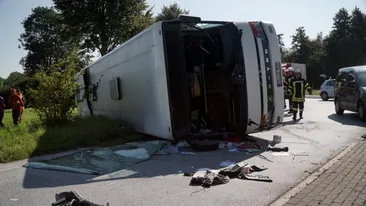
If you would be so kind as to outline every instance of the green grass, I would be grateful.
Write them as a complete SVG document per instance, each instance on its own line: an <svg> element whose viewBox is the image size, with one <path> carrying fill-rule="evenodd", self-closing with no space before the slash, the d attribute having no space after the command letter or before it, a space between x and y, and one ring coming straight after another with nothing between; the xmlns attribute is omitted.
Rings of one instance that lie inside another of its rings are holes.
<svg viewBox="0 0 366 206"><path fill-rule="evenodd" d="M312 95L320 95L320 90L312 90Z"/></svg>
<svg viewBox="0 0 366 206"><path fill-rule="evenodd" d="M7 109L3 122L5 126L4 128L0 128L0 163L3 163L39 155L58 152L88 146L121 144L130 141L141 139L141 135L135 134L133 130L122 122L117 120L110 120L106 118L96 117L81 119L76 117L71 121L64 124L51 127L47 127L42 124L37 114L31 109L26 109L23 114L22 123L15 127L12 123L11 111Z"/></svg>

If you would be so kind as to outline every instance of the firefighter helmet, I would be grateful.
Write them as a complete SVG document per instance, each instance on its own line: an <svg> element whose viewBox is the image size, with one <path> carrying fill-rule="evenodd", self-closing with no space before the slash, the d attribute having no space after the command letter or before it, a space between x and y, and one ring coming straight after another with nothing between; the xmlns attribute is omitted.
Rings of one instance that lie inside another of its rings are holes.
<svg viewBox="0 0 366 206"><path fill-rule="evenodd" d="M287 70L287 72L294 72L294 71L293 67L289 67Z"/></svg>
<svg viewBox="0 0 366 206"><path fill-rule="evenodd" d="M300 73L301 75L301 73L300 69L295 69L294 73Z"/></svg>

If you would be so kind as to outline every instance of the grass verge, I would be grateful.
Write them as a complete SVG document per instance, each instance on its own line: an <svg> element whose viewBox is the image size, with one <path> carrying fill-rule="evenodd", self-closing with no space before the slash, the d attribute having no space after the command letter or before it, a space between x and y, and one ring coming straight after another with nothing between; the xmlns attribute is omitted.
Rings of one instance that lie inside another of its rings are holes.
<svg viewBox="0 0 366 206"><path fill-rule="evenodd" d="M142 135L136 135L133 130L121 121L117 120L112 120L101 117L94 117L82 119L76 117L71 121L65 124L48 127L42 125L38 116L32 109L26 109L23 114L22 123L15 127L12 123L11 110L6 110L3 122L5 126L4 128L0 128L0 163L3 163L18 160L44 154L54 153L87 146L107 145L120 144L131 141L142 139Z"/></svg>
<svg viewBox="0 0 366 206"><path fill-rule="evenodd" d="M312 95L320 95L320 90L312 90Z"/></svg>

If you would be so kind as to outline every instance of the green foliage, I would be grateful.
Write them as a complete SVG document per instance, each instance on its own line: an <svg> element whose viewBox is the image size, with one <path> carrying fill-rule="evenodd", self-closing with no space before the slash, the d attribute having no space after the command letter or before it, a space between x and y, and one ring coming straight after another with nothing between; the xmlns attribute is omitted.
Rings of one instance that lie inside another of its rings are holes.
<svg viewBox="0 0 366 206"><path fill-rule="evenodd" d="M82 48L88 49L94 51L96 48L100 53L103 56L116 47L144 29L151 24L153 20L151 10L145 0L84 0L82 4L78 1L70 0L53 0L56 8L63 17L68 27L68 35L77 38L82 38L84 41Z"/></svg>
<svg viewBox="0 0 366 206"><path fill-rule="evenodd" d="M329 36L325 40L325 49L327 56L326 60L325 60L327 72L333 76L337 75L337 70L342 67L345 67L355 65L366 64L365 58L366 52L366 41L364 38L364 33L366 30L366 22L365 15L356 7L352 12L350 16L347 10L343 8L338 11L333 19L333 28Z"/></svg>
<svg viewBox="0 0 366 206"><path fill-rule="evenodd" d="M306 34L304 27L301 27L297 28L295 33L292 37L292 50L294 53L294 61L298 63L306 63L310 54L310 40L308 36Z"/></svg>
<svg viewBox="0 0 366 206"><path fill-rule="evenodd" d="M76 65L75 63L78 58L76 52L73 52L65 58L59 61L59 63L54 65L45 72L43 69L34 75L35 80L39 82L37 89L31 89L31 95L34 99L34 107L43 120L48 124L53 124L70 119L72 116L72 111L76 106L75 97L74 99L75 92L78 87L78 85L74 78L76 71Z"/></svg>
<svg viewBox="0 0 366 206"><path fill-rule="evenodd" d="M290 50L285 49L282 55L282 62L288 62L305 63L307 66L307 73L308 81L317 88L320 86L323 80L320 75L324 74L334 78L340 68L348 66L366 64L366 41L364 37L366 30L366 19L364 14L356 7L350 16L346 9L342 8L336 13L333 19L333 28L328 36L323 37L322 33L319 33L316 38L310 39L306 34L304 27L299 27L292 37L292 45Z"/></svg>
<svg viewBox="0 0 366 206"><path fill-rule="evenodd" d="M18 86L24 82L25 82L27 77L23 74L19 72L13 72L11 73L10 73L8 77L4 81L4 87L9 87L13 88Z"/></svg>
<svg viewBox="0 0 366 206"><path fill-rule="evenodd" d="M5 79L4 79L0 77L0 91L2 91L4 86Z"/></svg>
<svg viewBox="0 0 366 206"><path fill-rule="evenodd" d="M90 146L120 144L131 141L137 141L141 139L141 135L133 134L133 129L120 120L112 120L100 117L94 117L83 119L75 117L66 123L53 126L45 126L40 119L38 114L32 109L25 109L21 123L16 127L12 125L11 110L6 110L3 123L5 124L5 128L0 128L0 163L8 162L28 158L34 156L51 153L74 149L85 146Z"/></svg>
<svg viewBox="0 0 366 206"><path fill-rule="evenodd" d="M58 60L64 56L69 50L70 46L63 36L64 24L62 24L62 16L56 12L53 8L43 7L37 7L32 9L32 13L22 22L24 29L24 33L21 34L19 40L20 44L18 48L22 48L28 52L26 56L22 58L20 62L22 65L26 74L31 75L37 72L42 68L50 68L54 64L58 63Z"/></svg>
<svg viewBox="0 0 366 206"><path fill-rule="evenodd" d="M169 20L173 20L177 18L180 14L189 14L189 10L181 9L179 5L176 3L172 4L168 5L170 6L163 6L162 10L161 8L161 13L158 14L155 19L157 21Z"/></svg>

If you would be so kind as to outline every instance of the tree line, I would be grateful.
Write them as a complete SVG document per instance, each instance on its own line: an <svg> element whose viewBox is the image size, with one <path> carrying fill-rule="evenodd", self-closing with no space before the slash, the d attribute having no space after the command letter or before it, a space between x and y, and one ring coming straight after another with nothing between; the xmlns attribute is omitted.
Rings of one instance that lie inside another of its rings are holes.
<svg viewBox="0 0 366 206"><path fill-rule="evenodd" d="M72 91L76 90L76 85L71 86L70 82L62 78L72 79L74 74L87 65L91 63L92 53L98 52L99 56L103 56L156 21L174 19L180 14L189 14L189 10L182 9L177 3L171 4L162 8L160 13L155 16L152 12L153 6L148 5L147 0L86 0L82 3L71 0L53 0L54 7L37 7L32 9L32 13L22 22L24 30L19 39L19 48L28 52L20 61L25 73L12 72L7 79L0 79L0 94L6 98L10 87L19 88L24 94L27 104L37 104L37 96L46 95L53 97L59 107L63 107L60 101L65 100L65 105L70 105L66 98L73 98ZM360 64L364 64L366 60L366 43L364 35L366 31L366 21L365 14L356 7L350 14L343 8L338 11L333 18L334 22L331 32L325 37L320 32L313 40L306 35L305 27L298 27L292 37L292 44L289 48L285 48L282 38L283 34L277 35L281 47L282 61L287 62L306 63L308 81L318 88L323 80L320 75L335 77L337 70L341 67ZM60 96L63 92L52 91L58 89L67 90L63 85L55 83L65 81L71 88L64 92L66 96ZM59 95L49 95L55 93Z"/></svg>
<svg viewBox="0 0 366 206"><path fill-rule="evenodd" d="M25 73L13 72L5 79L0 78L0 95L7 99L11 88L16 88L23 92L27 105L31 105L38 110L40 115L44 117L48 122L56 122L53 120L62 120L70 116L70 111L76 106L72 103L77 85L73 81L75 74L91 62L92 54L96 52L103 56L147 27L157 21L175 19L180 14L189 14L188 10L183 9L176 3L163 7L160 13L154 16L152 12L153 6L149 6L146 0L86 0L82 3L71 0L53 0L54 7L40 7L33 8L31 13L22 23L25 32L20 34L18 47L28 52L20 61Z"/></svg>
<svg viewBox="0 0 366 206"><path fill-rule="evenodd" d="M366 15L357 6L349 13L345 8L341 8L333 17L333 25L329 35L323 36L322 32L318 33L316 37L312 39L306 35L306 31L304 27L300 27L296 29L295 33L292 37L292 43L290 48L285 48L283 42L283 34L279 34L278 37L281 49L282 62L288 62L303 63L307 65L307 76L308 80L315 88L319 88L325 77L329 78L330 77L335 78L339 69L343 67L366 64Z"/></svg>

